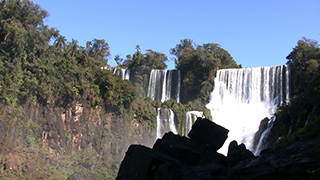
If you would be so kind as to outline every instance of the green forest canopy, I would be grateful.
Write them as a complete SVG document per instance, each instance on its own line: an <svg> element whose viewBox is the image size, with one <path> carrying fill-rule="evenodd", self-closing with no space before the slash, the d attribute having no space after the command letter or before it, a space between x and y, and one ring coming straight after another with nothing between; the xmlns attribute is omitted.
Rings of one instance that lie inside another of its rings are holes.
<svg viewBox="0 0 320 180"><path fill-rule="evenodd" d="M101 66L106 65L110 52L108 43L102 39L94 39L86 43L86 47L80 46L75 38L70 42L56 29L44 24L43 20L48 17L48 13L30 0L2 0L0 16L0 72L0 102L8 104L16 104L34 101L61 106L65 106L74 101L84 100L93 106L102 103L110 103L116 106L127 108L136 97L136 92L131 83L114 76L110 72L101 70ZM174 57L176 68L181 71L182 79L182 87L181 96L185 97L183 104L200 98L202 102L208 101L209 95L213 88L213 82L216 71L223 68L238 68L242 65L237 65L232 56L218 44L212 43L197 45L190 39L184 39L169 51ZM149 49L143 54L137 45L134 55L127 55L125 60L116 55L115 60L120 67L129 68L135 73L136 80L133 84L136 88L148 79L142 75L154 69L165 69L168 59L165 54ZM319 46L316 41L305 39L299 41L297 47L288 55L289 63L296 65L303 63L313 67L310 73L317 74Z"/></svg>
<svg viewBox="0 0 320 180"><path fill-rule="evenodd" d="M127 107L132 102L135 97L135 90L129 82L120 80L109 72L100 70L101 67L107 63L107 57L110 55L109 46L104 40L96 39L87 42L86 47L79 46L77 40L72 39L72 42L66 42L66 38L60 34L58 30L49 27L43 23L43 19L47 17L48 13L32 2L27 0L22 1L18 0L1 0L0 25L0 71L2 75L0 78L0 101L3 103L12 104L23 103L29 101L37 101L46 105L49 104L60 106L66 105L75 100L85 100L92 105L95 105L103 100L114 105ZM53 45L49 45L52 38L54 41Z"/></svg>

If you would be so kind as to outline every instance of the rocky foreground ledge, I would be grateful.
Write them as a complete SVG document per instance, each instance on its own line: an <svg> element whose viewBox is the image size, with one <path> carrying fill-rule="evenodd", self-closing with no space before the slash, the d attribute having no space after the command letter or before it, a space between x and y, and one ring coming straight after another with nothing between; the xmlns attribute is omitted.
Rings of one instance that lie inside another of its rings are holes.
<svg viewBox="0 0 320 180"><path fill-rule="evenodd" d="M229 145L227 157L216 152L223 144L227 138L228 130L218 125L207 119L198 118L189 134L189 138L176 135L171 132L165 134L162 138L157 140L152 149L141 145L131 145L128 150L124 159L122 162L116 180L143 180L160 179L176 180L183 179L187 180L224 179L315 179L319 179L320 175L320 160L319 139L311 142L297 143L283 149L277 150L270 149L262 151L260 156L256 157L242 144L238 145L236 141L232 141Z"/></svg>

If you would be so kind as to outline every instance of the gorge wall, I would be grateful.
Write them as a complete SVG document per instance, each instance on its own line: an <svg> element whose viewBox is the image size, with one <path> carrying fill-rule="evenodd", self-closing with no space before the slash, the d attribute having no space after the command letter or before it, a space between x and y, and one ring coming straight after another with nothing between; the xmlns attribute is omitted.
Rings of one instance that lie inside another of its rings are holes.
<svg viewBox="0 0 320 180"><path fill-rule="evenodd" d="M155 136L154 130L149 125L134 118L130 118L125 112L120 112L114 107L107 107L106 109L99 107L93 108L85 104L79 102L75 102L67 108L44 107L36 103L28 104L19 107L5 106L1 108L0 134L2 146L0 148L2 154L7 156L0 156L0 174L6 175L6 169L10 168L12 177L17 177L14 172L18 173L22 170L31 178L48 178L51 170L51 166L64 173L61 177L69 176L69 172L80 171L87 176L84 178L95 179L101 177L114 177L124 156L125 152L130 144L143 144L150 147L154 142ZM47 166L46 172L34 172L35 168L42 169ZM18 148L26 146L25 150Z"/></svg>

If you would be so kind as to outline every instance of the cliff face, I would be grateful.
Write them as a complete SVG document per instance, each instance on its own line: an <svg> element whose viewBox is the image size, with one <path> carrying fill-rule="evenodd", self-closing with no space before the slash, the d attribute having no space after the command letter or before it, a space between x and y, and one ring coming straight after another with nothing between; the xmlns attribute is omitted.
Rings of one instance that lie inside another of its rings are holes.
<svg viewBox="0 0 320 180"><path fill-rule="evenodd" d="M101 171L99 176L109 177L112 178L117 171L119 166L119 161L123 159L125 152L132 143L150 146L155 140L155 131L146 124L130 117L126 112L121 112L110 107L104 109L100 107L92 108L77 102L66 108L43 107L35 103L17 107L5 106L1 108L0 134L1 152L0 168L1 176L6 177L18 177L15 175L21 173L20 177L24 177L24 174L33 177L38 176L34 173L30 173L32 167L28 166L26 161L32 157L42 161L36 161L35 164L40 167L48 166L43 172L45 178L50 171L50 167L58 165L61 177L67 177L77 171L81 171L83 177L94 179L99 177L88 171ZM106 163L105 167L100 163ZM104 168L110 168L107 170L101 170ZM7 164L11 164L9 168Z"/></svg>

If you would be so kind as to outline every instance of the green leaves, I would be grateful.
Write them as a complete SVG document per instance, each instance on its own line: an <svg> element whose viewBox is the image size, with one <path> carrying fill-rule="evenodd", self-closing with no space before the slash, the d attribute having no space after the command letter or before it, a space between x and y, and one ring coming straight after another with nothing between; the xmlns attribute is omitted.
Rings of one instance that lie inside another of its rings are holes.
<svg viewBox="0 0 320 180"><path fill-rule="evenodd" d="M107 64L107 59L110 55L109 48L109 46L107 42L104 41L106 40L100 39L95 39L92 41L88 41L87 44L87 49L89 56L93 57L93 59L92 59L94 63L100 66L103 66Z"/></svg>
<svg viewBox="0 0 320 180"><path fill-rule="evenodd" d="M111 103L118 107L128 107L135 97L135 93L130 82L123 81L109 72L101 70L101 66L105 65L110 54L108 43L101 39L95 39L88 42L86 48L79 46L77 40L72 39L72 42L67 42L66 37L60 34L58 30L51 28L43 24L43 18L47 18L47 12L43 10L37 5L27 0L1 0L0 22L0 70L1 74L0 79L0 100L4 103L15 105L36 100L44 105L65 106L69 105L72 101L82 101L94 106L104 103ZM49 41L53 36L55 39L54 44L50 46Z"/></svg>
<svg viewBox="0 0 320 180"><path fill-rule="evenodd" d="M291 85L292 93L295 95L308 93L312 96L317 95L313 91L315 83L320 76L320 47L317 41L313 40L303 37L303 39L298 41L297 46L293 50L287 57L291 72L291 80L292 78Z"/></svg>
<svg viewBox="0 0 320 180"><path fill-rule="evenodd" d="M176 64L176 68L181 71L182 81L181 96L186 98L180 100L185 103L199 98L203 100L204 102L208 100L210 92L212 91L214 78L217 69L222 68L235 68L239 67L233 59L231 55L218 44L213 43L203 44L202 46L194 44L192 40L188 39L180 40L180 44L177 44L175 48L171 49L170 53L176 56L175 62Z"/></svg>
<svg viewBox="0 0 320 180"><path fill-rule="evenodd" d="M320 47L317 41L309 39L305 37L303 37L303 39L298 41L298 44L293 50L287 57L290 63L291 61L295 62L302 61L307 61L311 59L315 59L319 60L320 58Z"/></svg>

